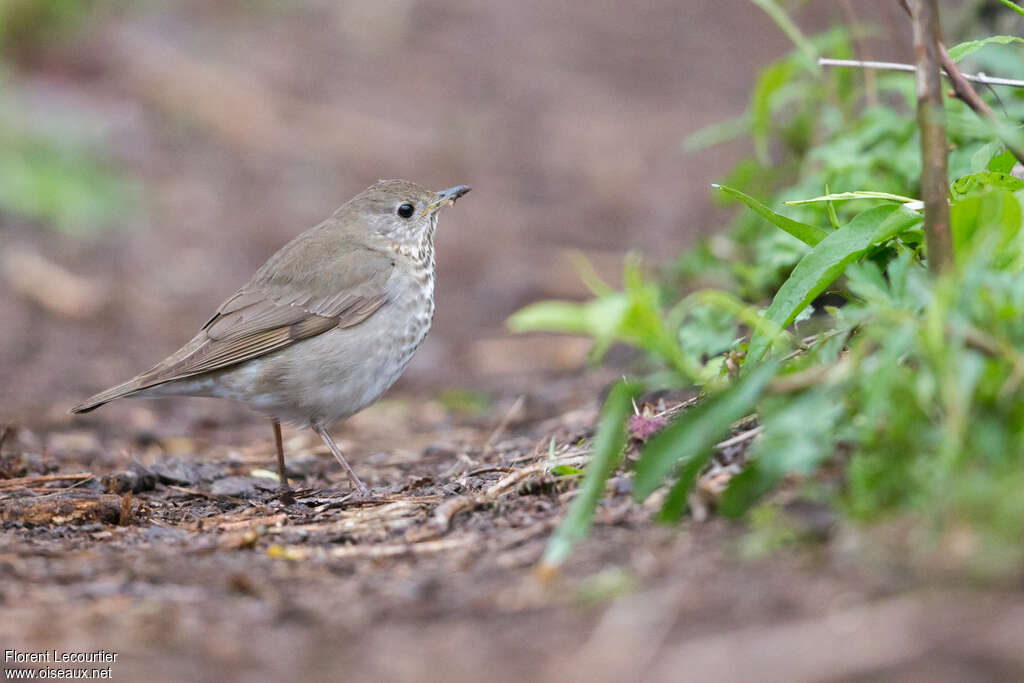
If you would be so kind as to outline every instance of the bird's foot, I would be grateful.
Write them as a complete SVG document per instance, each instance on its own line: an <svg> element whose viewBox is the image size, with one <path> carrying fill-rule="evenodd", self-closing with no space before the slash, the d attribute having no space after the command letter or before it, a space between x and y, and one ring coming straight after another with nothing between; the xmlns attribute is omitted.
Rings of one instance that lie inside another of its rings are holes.
<svg viewBox="0 0 1024 683"><path fill-rule="evenodd" d="M290 487L286 485L279 487L278 500L284 505L289 506L296 503L296 499L294 493Z"/></svg>

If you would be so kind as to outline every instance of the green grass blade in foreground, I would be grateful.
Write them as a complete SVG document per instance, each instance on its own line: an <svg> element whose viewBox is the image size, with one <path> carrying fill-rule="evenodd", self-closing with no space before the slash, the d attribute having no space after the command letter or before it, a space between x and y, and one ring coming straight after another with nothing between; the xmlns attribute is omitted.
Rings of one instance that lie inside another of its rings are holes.
<svg viewBox="0 0 1024 683"><path fill-rule="evenodd" d="M780 288L765 312L765 317L783 328L788 327L802 310L844 271L847 265L861 256L871 246L883 243L903 232L920 224L921 214L901 206L888 205L873 208L859 214L839 230L830 234L809 253L803 257ZM771 347L771 339L755 331L748 349L748 360L759 361Z"/></svg>
<svg viewBox="0 0 1024 683"><path fill-rule="evenodd" d="M733 423L751 412L756 402L775 375L777 363L765 363L727 389L709 398L699 405L682 414L669 426L650 441L635 466L634 495L636 500L643 501L675 471L680 468L679 478L665 506L672 504L681 513L686 495L692 487L700 468L710 455L712 447L727 433ZM680 516L671 510L663 509L662 518L672 519Z"/></svg>
<svg viewBox="0 0 1024 683"><path fill-rule="evenodd" d="M812 247L821 242L829 233L823 229L793 220L772 210L765 205L741 191L723 185L713 184L712 187L718 189L731 196L741 201L754 211L777 227Z"/></svg>
<svg viewBox="0 0 1024 683"><path fill-rule="evenodd" d="M689 153L700 151L735 139L749 132L750 126L750 117L748 113L740 116L707 126L687 136L682 143L683 151Z"/></svg>
<svg viewBox="0 0 1024 683"><path fill-rule="evenodd" d="M1021 15L1024 16L1024 8L1010 0L999 0L1003 5L1007 7Z"/></svg>
<svg viewBox="0 0 1024 683"><path fill-rule="evenodd" d="M776 24L803 54L811 71L817 75L821 70L817 62L819 56L816 48L803 34L792 20L787 12L774 0L751 0L751 2L761 8Z"/></svg>
<svg viewBox="0 0 1024 683"><path fill-rule="evenodd" d="M622 457L626 439L626 421L632 410L632 402L640 392L640 385L626 381L620 381L613 388L604 404L593 444L593 458L586 466L579 493L572 502L565 518L550 538L540 564L540 571L545 572L553 571L565 561L575 544L585 538L591 526L594 512L609 476Z"/></svg>
<svg viewBox="0 0 1024 683"><path fill-rule="evenodd" d="M867 199L890 200L906 204L909 203L914 203L918 201L913 198L885 192L867 191L849 191L851 192L834 193L812 198L799 200L793 200L785 202L787 206L796 206L822 202L830 202L846 200L863 199Z"/></svg>

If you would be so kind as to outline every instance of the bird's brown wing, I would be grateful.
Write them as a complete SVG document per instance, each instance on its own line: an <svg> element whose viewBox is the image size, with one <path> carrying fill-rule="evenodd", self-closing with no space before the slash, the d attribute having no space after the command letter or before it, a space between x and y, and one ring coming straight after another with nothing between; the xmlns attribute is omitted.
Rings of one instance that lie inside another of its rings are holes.
<svg viewBox="0 0 1024 683"><path fill-rule="evenodd" d="M166 359L140 375L90 398L74 408L72 412L85 412L111 400L154 386L226 368L289 346L337 327L352 327L366 320L387 301L385 285L395 264L389 257L378 252L362 250L353 258L322 259L300 273L290 273L285 277L270 268L261 269L250 282L225 301L190 342Z"/></svg>
<svg viewBox="0 0 1024 683"><path fill-rule="evenodd" d="M262 268L251 281L223 303L191 343L155 368L160 382L164 382L224 368L271 352L337 327L345 328L359 325L386 302L385 286L394 263L386 256L374 251L362 250L348 258L335 253L335 258L320 259L299 273L282 274L271 269L268 275Z"/></svg>

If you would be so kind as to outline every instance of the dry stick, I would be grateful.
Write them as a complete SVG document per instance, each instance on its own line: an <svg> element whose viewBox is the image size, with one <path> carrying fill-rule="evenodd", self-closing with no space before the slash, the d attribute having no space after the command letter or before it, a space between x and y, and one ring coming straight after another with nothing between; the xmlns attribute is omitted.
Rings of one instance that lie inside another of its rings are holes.
<svg viewBox="0 0 1024 683"><path fill-rule="evenodd" d="M93 477L92 473L85 472L73 474L62 474L31 476L7 479L0 481L0 488L8 488L31 485L33 484L68 480L83 479L87 480Z"/></svg>
<svg viewBox="0 0 1024 683"><path fill-rule="evenodd" d="M463 495L447 500L436 508L433 518L433 523L436 531L441 532L447 531L453 518L462 511L476 508L494 502L502 495L532 476L545 474L550 468L559 465L581 465L588 461L592 455L588 452L579 454L565 455L542 461L514 471L504 477L483 492Z"/></svg>
<svg viewBox="0 0 1024 683"><path fill-rule="evenodd" d="M819 66L861 68L869 70L881 70L896 71L912 73L918 71L915 65L898 62L838 59L821 57L818 61ZM960 76L965 80L991 86L995 85L1024 88L1024 80L1011 79L991 76L984 73L970 74L959 72ZM947 71L942 71L942 75L948 76Z"/></svg>
<svg viewBox="0 0 1024 683"><path fill-rule="evenodd" d="M500 422L491 434L485 443L482 450L484 455L489 454L495 444L504 432L511 421L520 410L525 400L525 395L520 395L514 402L510 409L506 413Z"/></svg>
<svg viewBox="0 0 1024 683"><path fill-rule="evenodd" d="M924 202L924 225L930 270L936 273L944 272L953 265L953 256L949 205L947 197L947 141L939 67L939 49L941 41L937 0L910 0L909 6L912 20L914 50L916 65L917 118L921 136L922 169L921 176L922 198Z"/></svg>

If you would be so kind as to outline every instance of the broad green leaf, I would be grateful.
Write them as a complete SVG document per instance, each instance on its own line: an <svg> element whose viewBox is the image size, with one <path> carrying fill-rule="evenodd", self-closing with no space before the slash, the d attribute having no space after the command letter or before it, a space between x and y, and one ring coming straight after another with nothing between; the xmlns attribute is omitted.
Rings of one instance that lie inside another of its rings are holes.
<svg viewBox="0 0 1024 683"><path fill-rule="evenodd" d="M1024 188L1024 181L1007 173L998 173L990 171L981 171L959 178L951 184L951 191L955 200L973 194L986 191L991 188L998 188L1013 192Z"/></svg>
<svg viewBox="0 0 1024 683"><path fill-rule="evenodd" d="M787 201L785 205L795 206L820 202L829 202L845 200L862 199L872 199L889 200L904 203L912 203L918 201L913 198L885 192L863 191L850 191L852 192L835 193L807 199Z"/></svg>
<svg viewBox="0 0 1024 683"><path fill-rule="evenodd" d="M968 251L976 244L979 248L990 248L995 245L998 251L1002 251L1020 232L1022 219L1022 210L1018 198L1010 190L994 186L954 201L951 207L951 225L953 234L954 252L958 257L967 255Z"/></svg>
<svg viewBox="0 0 1024 683"><path fill-rule="evenodd" d="M621 380L614 386L604 404L593 444L593 458L586 466L578 494L571 504L565 518L549 539L541 564L542 569L553 570L562 564L569 555L574 545L586 537L592 524L594 511L604 491L606 482L612 471L621 460L626 440L626 420L632 410L633 402L642 390L638 384Z"/></svg>
<svg viewBox="0 0 1024 683"><path fill-rule="evenodd" d="M711 186L741 201L758 214L780 229L807 244L813 246L819 243L829 233L820 228L796 221L773 211L759 201L736 189L722 185L715 184Z"/></svg>
<svg viewBox="0 0 1024 683"><path fill-rule="evenodd" d="M652 438L634 467L634 498L642 502L671 475L679 468L679 477L675 487L680 493L669 498L685 501L685 495L691 488L699 470L710 455L711 448L727 434L733 422L750 413L777 370L777 364L766 363L738 381L732 386L682 414L667 428Z"/></svg>
<svg viewBox="0 0 1024 683"><path fill-rule="evenodd" d="M780 288L765 312L765 317L784 328L789 326L802 309L816 297L843 272L846 266L858 258L871 246L883 243L902 232L919 224L922 219L920 214L901 206L888 205L873 208L859 214L839 230L830 234L799 262L789 277ZM759 360L769 350L771 339L754 331L748 350L748 359Z"/></svg>
<svg viewBox="0 0 1024 683"><path fill-rule="evenodd" d="M954 62L958 62L973 53L987 45L992 44L1000 44L1004 45L1013 42L1024 43L1024 39L1015 36L997 35L978 40L967 41L954 46L949 49L949 54Z"/></svg>
<svg viewBox="0 0 1024 683"><path fill-rule="evenodd" d="M988 167L1002 148L1001 142L997 140L993 140L981 146L972 156L970 164L970 173L986 170L997 170Z"/></svg>
<svg viewBox="0 0 1024 683"><path fill-rule="evenodd" d="M1010 173L1016 164L1017 161L1012 152L1008 150L1005 150L993 156L989 161L986 167L987 170L999 173Z"/></svg>

